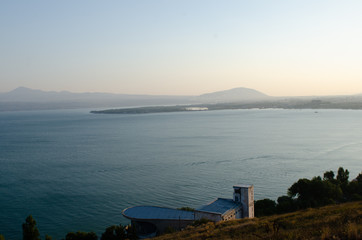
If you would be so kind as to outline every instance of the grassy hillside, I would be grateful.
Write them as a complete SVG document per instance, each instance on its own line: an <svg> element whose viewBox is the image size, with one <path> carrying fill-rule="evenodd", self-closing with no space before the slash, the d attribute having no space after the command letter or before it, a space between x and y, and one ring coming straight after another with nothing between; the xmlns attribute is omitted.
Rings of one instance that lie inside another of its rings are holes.
<svg viewBox="0 0 362 240"><path fill-rule="evenodd" d="M183 231L154 238L158 240L179 239L264 239L362 239L362 201L354 202L336 205L332 205L324 207L304 210L286 214L250 219L235 220L231 221L216 223L208 223L198 227L189 227Z"/></svg>

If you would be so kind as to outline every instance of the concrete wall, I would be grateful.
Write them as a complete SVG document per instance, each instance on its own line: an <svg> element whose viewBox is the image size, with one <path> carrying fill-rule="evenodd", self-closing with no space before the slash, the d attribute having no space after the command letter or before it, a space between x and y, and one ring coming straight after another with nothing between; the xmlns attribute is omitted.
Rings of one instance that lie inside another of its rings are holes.
<svg viewBox="0 0 362 240"><path fill-rule="evenodd" d="M233 209L226 212L226 213L222 215L222 220L225 221L229 220L236 219L236 211Z"/></svg>
<svg viewBox="0 0 362 240"><path fill-rule="evenodd" d="M240 208L234 209L232 209L228 211L222 215L222 220L225 221L230 220L243 218L242 217L243 210L241 206Z"/></svg>
<svg viewBox="0 0 362 240"><path fill-rule="evenodd" d="M217 222L222 220L221 214L216 213L212 213L199 211L195 211L195 220L199 220L203 218L208 219L214 222Z"/></svg>
<svg viewBox="0 0 362 240"><path fill-rule="evenodd" d="M241 200L243 207L243 217L252 218L254 217L254 188L255 187L251 186L247 188L241 188Z"/></svg>

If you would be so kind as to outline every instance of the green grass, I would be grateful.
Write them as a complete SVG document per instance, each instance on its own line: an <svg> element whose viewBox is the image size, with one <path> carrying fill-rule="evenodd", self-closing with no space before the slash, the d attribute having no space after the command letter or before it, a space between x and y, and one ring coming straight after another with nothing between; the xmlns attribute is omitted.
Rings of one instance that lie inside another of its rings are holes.
<svg viewBox="0 0 362 240"><path fill-rule="evenodd" d="M188 226L185 230L171 234L167 234L154 238L158 240L179 239L232 239L317 239L362 239L362 201L310 209L308 209L286 214L250 219L245 219L214 223L211 222L197 227Z"/></svg>

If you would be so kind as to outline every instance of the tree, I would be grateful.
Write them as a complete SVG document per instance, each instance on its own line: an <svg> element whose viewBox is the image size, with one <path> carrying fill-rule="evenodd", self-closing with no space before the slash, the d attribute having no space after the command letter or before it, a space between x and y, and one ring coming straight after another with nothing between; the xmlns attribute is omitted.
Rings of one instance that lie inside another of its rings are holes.
<svg viewBox="0 0 362 240"><path fill-rule="evenodd" d="M264 200L260 200L256 201L254 206L255 208L255 216L258 217L272 215L276 213L276 202L270 199L262 199Z"/></svg>
<svg viewBox="0 0 362 240"><path fill-rule="evenodd" d="M362 200L362 174L359 174L356 178L356 179L346 184L342 184L341 186L344 191L344 196L347 201L358 201Z"/></svg>
<svg viewBox="0 0 362 240"><path fill-rule="evenodd" d="M126 234L125 229L122 225L116 226L118 225L115 225L108 227L102 235L101 238L101 240L121 240L126 239Z"/></svg>
<svg viewBox="0 0 362 240"><path fill-rule="evenodd" d="M40 240L39 234L40 235L38 230L36 226L36 222L33 218L32 215L30 215L26 218L25 223L22 224L23 236L23 240Z"/></svg>
<svg viewBox="0 0 362 240"><path fill-rule="evenodd" d="M128 239L133 240L137 240L138 238L136 229L133 225L129 225L125 228L126 230L126 234Z"/></svg>
<svg viewBox="0 0 362 240"><path fill-rule="evenodd" d="M360 173L356 178L357 182L362 183L362 173Z"/></svg>
<svg viewBox="0 0 362 240"><path fill-rule="evenodd" d="M324 173L324 175L323 179L326 180L330 180L328 181L334 180L334 177L335 175L333 171L328 171Z"/></svg>
<svg viewBox="0 0 362 240"><path fill-rule="evenodd" d="M71 232L67 234L65 240L96 240L98 239L97 235L93 232L79 232L79 231L75 233Z"/></svg>
<svg viewBox="0 0 362 240"><path fill-rule="evenodd" d="M297 198L298 207L302 209L312 207L318 207L337 202L341 201L343 194L340 186L336 185L329 181L323 180L319 177L315 177L311 180L305 179L300 179L295 183L288 189L288 196Z"/></svg>
<svg viewBox="0 0 362 240"><path fill-rule="evenodd" d="M343 184L343 183L347 183L348 181L349 175L349 171L346 169L345 171L341 166L338 170L337 179L339 182Z"/></svg>
<svg viewBox="0 0 362 240"><path fill-rule="evenodd" d="M291 197L296 197L299 199L303 200L307 198L309 194L307 193L309 192L310 180L308 179L302 178L304 179L300 179L295 183L288 189L288 195Z"/></svg>
<svg viewBox="0 0 362 240"><path fill-rule="evenodd" d="M292 212L297 210L297 206L295 202L291 197L287 196L282 196L277 199L277 204L276 209L278 214L283 213Z"/></svg>

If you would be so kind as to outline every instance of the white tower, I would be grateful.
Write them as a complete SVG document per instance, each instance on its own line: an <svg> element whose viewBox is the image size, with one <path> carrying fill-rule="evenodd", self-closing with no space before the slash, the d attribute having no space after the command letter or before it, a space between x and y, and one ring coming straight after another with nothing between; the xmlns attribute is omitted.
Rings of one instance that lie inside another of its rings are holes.
<svg viewBox="0 0 362 240"><path fill-rule="evenodd" d="M234 188L233 199L235 202L239 202L242 204L243 212L242 218L253 218L254 216L254 189L253 185L236 185L232 187Z"/></svg>

